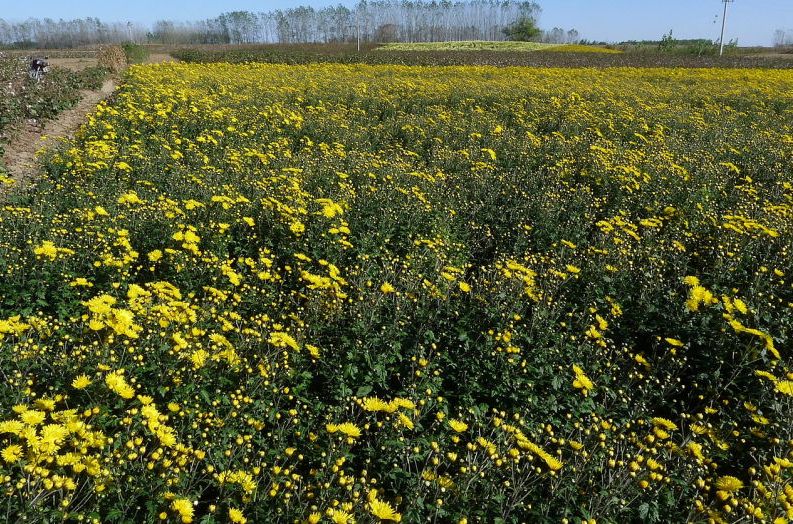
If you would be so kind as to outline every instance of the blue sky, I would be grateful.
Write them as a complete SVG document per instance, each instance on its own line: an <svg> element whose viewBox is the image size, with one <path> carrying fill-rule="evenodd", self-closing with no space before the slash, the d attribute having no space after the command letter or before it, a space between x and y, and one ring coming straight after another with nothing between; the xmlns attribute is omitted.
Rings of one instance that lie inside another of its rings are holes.
<svg viewBox="0 0 793 524"><path fill-rule="evenodd" d="M547 29L557 26L578 29L583 38L610 41L636 39L657 39L672 28L677 38L703 37L717 39L719 35L722 4L719 0L540 0L543 10L539 25ZM212 17L224 11L239 10L259 11L307 5L320 6L342 3L349 6L355 2L312 0L299 1L279 0L264 1L246 0L208 1L194 0L133 0L119 1L97 0L39 0L32 2L21 0L0 0L0 18L18 21L28 17L79 18L95 16L105 21L133 21L147 24L159 19L188 20ZM730 7L726 40L737 38L741 45L771 45L774 29L793 29L793 0L736 0Z"/></svg>

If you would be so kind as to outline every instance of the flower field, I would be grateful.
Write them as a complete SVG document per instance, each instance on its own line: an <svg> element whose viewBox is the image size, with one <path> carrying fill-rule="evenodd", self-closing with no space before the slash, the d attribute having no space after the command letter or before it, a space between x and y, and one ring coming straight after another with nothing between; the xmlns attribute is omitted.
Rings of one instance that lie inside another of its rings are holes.
<svg viewBox="0 0 793 524"><path fill-rule="evenodd" d="M375 65L166 64L132 67L112 101L101 104L74 140L45 158L46 174L35 184L8 197L0 209L0 516L31 522L505 522L789 522L793 510L793 71L757 70L490 68Z"/></svg>

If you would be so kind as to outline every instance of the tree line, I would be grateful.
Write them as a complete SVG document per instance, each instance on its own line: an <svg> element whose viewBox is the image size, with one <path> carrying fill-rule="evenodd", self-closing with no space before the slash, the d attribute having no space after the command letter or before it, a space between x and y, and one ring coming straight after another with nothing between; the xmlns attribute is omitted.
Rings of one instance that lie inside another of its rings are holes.
<svg viewBox="0 0 793 524"><path fill-rule="evenodd" d="M522 0L361 0L351 8L341 5L318 8L305 6L261 12L241 11L228 12L209 19L186 22L162 20L148 26L130 22L105 23L96 18L70 20L30 19L20 22L0 21L0 44L22 47L45 47L58 48L121 42L179 44L317 43L352 42L421 42L475 40L502 40L506 38L504 29L522 19L536 20L541 10L538 2ZM555 28L538 35L537 40L559 43L578 41L577 31Z"/></svg>
<svg viewBox="0 0 793 524"><path fill-rule="evenodd" d="M8 46L23 48L33 47L52 48L67 48L106 43L117 43L133 41L146 41L147 30L140 25L129 22L105 23L97 18L88 17L84 19L64 20L56 21L50 18L38 19L30 19L16 23L9 22L0 18L0 44Z"/></svg>

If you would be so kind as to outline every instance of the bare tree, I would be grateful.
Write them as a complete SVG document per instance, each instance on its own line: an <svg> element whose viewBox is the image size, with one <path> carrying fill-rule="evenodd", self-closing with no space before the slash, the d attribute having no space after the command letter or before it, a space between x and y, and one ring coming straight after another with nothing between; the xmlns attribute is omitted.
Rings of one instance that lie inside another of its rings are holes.
<svg viewBox="0 0 793 524"><path fill-rule="evenodd" d="M777 29L774 34L774 47L782 47L789 46L793 45L793 29L783 30L785 29Z"/></svg>

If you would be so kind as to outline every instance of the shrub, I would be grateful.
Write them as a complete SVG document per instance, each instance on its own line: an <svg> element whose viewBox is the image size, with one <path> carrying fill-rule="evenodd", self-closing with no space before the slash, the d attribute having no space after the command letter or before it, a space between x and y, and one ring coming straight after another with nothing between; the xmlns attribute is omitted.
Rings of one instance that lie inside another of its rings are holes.
<svg viewBox="0 0 793 524"><path fill-rule="evenodd" d="M125 54L127 64L136 64L144 62L148 59L149 51L146 47L138 44L130 43L121 44Z"/></svg>
<svg viewBox="0 0 793 524"><path fill-rule="evenodd" d="M99 66L115 73L117 73L125 69L128 65L126 55L123 48L121 46L113 45L108 45L99 47L98 56L98 64Z"/></svg>

